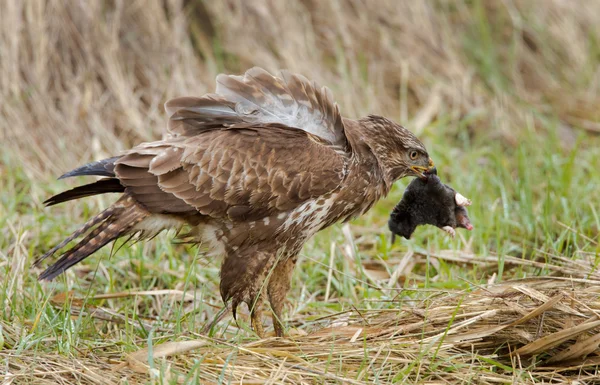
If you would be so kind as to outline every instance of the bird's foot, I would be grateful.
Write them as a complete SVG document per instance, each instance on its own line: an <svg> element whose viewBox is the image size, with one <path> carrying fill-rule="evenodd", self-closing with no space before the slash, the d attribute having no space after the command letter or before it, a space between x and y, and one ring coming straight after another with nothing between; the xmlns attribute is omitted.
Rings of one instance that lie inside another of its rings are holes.
<svg viewBox="0 0 600 385"><path fill-rule="evenodd" d="M255 332L261 339L265 338L265 334L262 322L262 309L260 308L255 308L251 313L251 324L252 328Z"/></svg>
<svg viewBox="0 0 600 385"><path fill-rule="evenodd" d="M296 261L296 255L285 260L280 261L276 266L269 281L267 289L268 296L272 311L272 316L275 334L278 337L283 337L285 333L285 329L283 323L282 313L287 292L289 291L291 278Z"/></svg>
<svg viewBox="0 0 600 385"><path fill-rule="evenodd" d="M450 235L450 237L454 238L456 233L455 234L455 229L450 226L445 226L441 229L445 231Z"/></svg>

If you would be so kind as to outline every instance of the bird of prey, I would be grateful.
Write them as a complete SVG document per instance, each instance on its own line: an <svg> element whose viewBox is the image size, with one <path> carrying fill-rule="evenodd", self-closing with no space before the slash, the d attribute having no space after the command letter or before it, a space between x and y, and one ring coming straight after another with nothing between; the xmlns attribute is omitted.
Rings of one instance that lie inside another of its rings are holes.
<svg viewBox="0 0 600 385"><path fill-rule="evenodd" d="M426 177L413 180L407 187L400 202L396 206L389 217L388 226L392 233L392 243L397 234L408 240L418 225L429 224L437 226L447 232L453 237L455 236L455 228L459 227L471 230L473 229L465 207L470 205L471 201L440 181L435 169L425 172Z"/></svg>
<svg viewBox="0 0 600 385"><path fill-rule="evenodd" d="M91 219L66 239L39 258L36 265L80 237L79 242L62 253L59 259L39 275L40 280L51 280L111 241L121 237L150 238L165 229L185 227L194 242L208 246L207 256L223 258L220 275L220 293L225 303L231 302L234 318L236 306L245 302L250 309L252 327L259 336L264 336L261 315L264 298L270 302L276 336L284 335L281 314L292 273L303 244L316 232L340 221L347 221L366 212L381 198L387 195L395 181L406 176L424 177L433 164L423 143L410 131L386 118L372 115L355 121L342 117L330 90L298 74L282 71L276 77L261 68L251 68L243 76L218 75L216 92L199 97L181 97L167 101L165 107L168 114L168 136L162 140L140 144L117 156L87 164L64 174L61 178L86 175L105 177L95 182L71 189L50 198L44 203L51 205L96 194L121 193L120 198L108 208Z"/></svg>

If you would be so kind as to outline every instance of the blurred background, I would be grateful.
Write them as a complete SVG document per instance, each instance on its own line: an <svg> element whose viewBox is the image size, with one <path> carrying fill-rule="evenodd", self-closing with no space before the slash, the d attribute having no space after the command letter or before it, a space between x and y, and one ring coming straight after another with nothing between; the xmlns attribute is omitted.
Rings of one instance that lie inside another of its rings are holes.
<svg viewBox="0 0 600 385"><path fill-rule="evenodd" d="M271 71L288 68L331 88L345 116L355 118L376 112L402 123L422 138L432 153L444 181L453 183L460 192L477 196L472 215L495 212L500 215L479 217L479 229L490 235L480 245L484 250L503 246L497 235L519 237L510 241L523 246L522 235L536 247L548 236L558 237L564 229L556 221L579 226L588 236L597 234L598 142L600 130L600 1L542 0L515 0L363 1L359 0L239 1L166 0L162 1L7 1L0 8L0 138L3 181L13 186L3 191L3 204L10 205L10 191L32 195L38 210L37 187L77 165L112 155L135 144L160 138L166 125L163 103L172 97L213 92L217 73L241 73L255 65ZM23 184L10 179L22 174Z"/></svg>
<svg viewBox="0 0 600 385"><path fill-rule="evenodd" d="M3 146L40 177L61 172L76 163L88 161L139 142L159 138L165 127L164 101L179 95L200 95L214 90L216 73L241 73L255 65L274 71L285 67L331 88L346 117L359 117L371 112L386 115L406 125L430 143L442 135L447 148L462 147L469 141L499 140L508 148L518 147L525 135L537 135L541 143L553 131L568 149L574 147L578 135L600 133L600 80L599 1L529 0L362 1L358 0L302 1L199 1L68 1L51 0L45 1L6 1L0 9L0 130Z"/></svg>
<svg viewBox="0 0 600 385"><path fill-rule="evenodd" d="M57 176L86 162L109 157L137 143L162 138L167 123L163 105L169 98L213 92L217 73L239 74L256 65L273 72L284 67L330 87L345 117L356 118L372 113L384 115L414 131L425 143L443 181L474 201L468 212L475 227L472 233L460 228L454 241L432 226L418 228L412 238L391 244L386 220L410 179L398 182L390 196L348 227L335 226L318 234L303 250L285 312L288 326L310 331L346 309L396 309L406 300L427 298L433 291L462 290L508 279L552 275L600 279L597 267L600 263L600 0L326 0L221 0L6 1L0 5L0 280L0 334L21 359L31 353L31 368L39 364L35 351L61 352L79 356L82 349L107 358L136 350L151 338L142 322L152 322L156 335L167 338L201 330L223 305L218 290L219 261L206 260L196 248L172 244L172 233L113 254L108 246L62 276L56 284L38 284L31 262L116 198L109 196L95 197L44 209L43 200L84 180L55 181ZM242 317L238 325L227 316L214 332L228 339L252 336ZM68 300L66 289L91 302ZM133 321L124 328L110 316ZM80 309L94 305L98 312L76 313ZM84 314L71 324L72 314ZM149 292L167 288L169 294ZM27 349L18 344L33 340ZM105 361L93 358L86 365ZM392 366L390 377L400 372ZM22 373L33 373L26 364Z"/></svg>
<svg viewBox="0 0 600 385"><path fill-rule="evenodd" d="M515 0L363 1L359 0L241 1L166 0L162 1L6 1L0 9L0 130L2 190L2 225L32 230L24 240L36 253L58 239L59 233L40 240L34 234L52 232L60 219L69 230L92 210L107 203L105 196L46 210L41 203L47 196L66 187L54 178L80 164L107 157L138 143L161 138L167 125L163 104L172 97L213 92L217 73L241 73L253 66L261 66L272 72L286 67L331 88L345 116L355 118L371 113L384 115L408 127L426 143L444 181L475 201L470 213L476 230L457 244L450 244L434 229L424 228L409 242L399 247L434 245L472 251L479 255L537 258L547 250L572 256L579 252L598 254L598 205L600 110L600 1L540 0ZM387 216L408 182L402 180L389 198L356 224L380 247L385 241ZM2 246L8 249L19 232L15 232Z"/></svg>

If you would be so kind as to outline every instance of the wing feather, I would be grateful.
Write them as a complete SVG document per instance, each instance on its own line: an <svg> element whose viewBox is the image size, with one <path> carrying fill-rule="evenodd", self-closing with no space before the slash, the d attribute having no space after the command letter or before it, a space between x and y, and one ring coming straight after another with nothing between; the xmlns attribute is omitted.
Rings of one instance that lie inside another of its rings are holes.
<svg viewBox="0 0 600 385"><path fill-rule="evenodd" d="M165 108L169 117L168 126L168 131L175 136L189 136L196 135L207 130L243 123L243 119L237 114L235 102L230 101L222 96L213 94L209 94L202 97L181 97L170 100L165 104Z"/></svg>
<svg viewBox="0 0 600 385"><path fill-rule="evenodd" d="M306 201L335 191L341 185L347 160L333 149L319 144L303 131L274 124L249 128L205 131L200 141L195 137L185 141L177 140L171 148L167 139L162 146L157 146L153 157L148 156L147 147L142 145L142 154L137 155L135 147L116 163L115 172L128 193L150 210L163 213L176 212L190 212L220 218L227 217L232 220L245 219L258 219L278 212L290 210Z"/></svg>
<svg viewBox="0 0 600 385"><path fill-rule="evenodd" d="M330 90L310 81L301 75L283 71L277 77L255 66L242 76L218 75L216 93L197 98L186 97L169 100L165 105L169 118L168 129L171 136L164 141L145 143L131 150L115 162L115 173L127 191L153 212L191 212L215 217L246 218L259 218L277 211L288 210L308 200L334 191L344 178L344 170L351 150L345 135L343 120ZM162 193L164 197L163 205L158 198Z"/></svg>
<svg viewBox="0 0 600 385"><path fill-rule="evenodd" d="M294 74L284 70L278 76L274 76L263 69L254 67L241 76L220 74L217 78L216 94L206 95L200 98L184 97L170 100L164 105L170 117L168 124L168 131L175 136L193 136L205 131L217 128L241 127L245 125L276 123L305 131L319 138L327 144L343 151L351 151L345 134L342 116L330 90L325 87L321 87L299 74Z"/></svg>

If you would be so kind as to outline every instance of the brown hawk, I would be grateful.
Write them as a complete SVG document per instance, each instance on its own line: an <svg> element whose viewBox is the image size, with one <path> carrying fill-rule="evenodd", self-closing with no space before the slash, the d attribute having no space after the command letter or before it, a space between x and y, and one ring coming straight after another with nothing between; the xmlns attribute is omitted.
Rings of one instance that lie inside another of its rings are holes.
<svg viewBox="0 0 600 385"><path fill-rule="evenodd" d="M405 176L423 176L433 165L423 144L408 130L384 117L371 115L359 120L351 120L342 117L329 89L298 75L283 70L277 77L259 68L252 68L242 76L218 75L216 93L198 97L183 97L170 100L164 105L169 116L167 139L143 143L117 156L87 164L65 174L61 178L85 175L101 176L105 178L53 196L45 202L48 206L96 194L122 193L119 199L37 260L36 265L77 238L83 237L38 277L42 280L50 280L113 240L125 236L151 237L165 229L188 227L194 241L209 246L208 256L224 257L220 275L220 292L225 303L231 300L233 312L242 301L250 307L252 326L259 336L263 335L261 316L263 298L268 297L272 310L276 335L282 336L281 312L297 257L305 241L318 231L340 221L347 221L364 213L389 192L394 182Z"/></svg>

